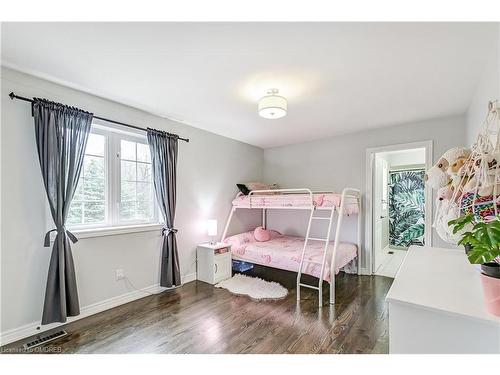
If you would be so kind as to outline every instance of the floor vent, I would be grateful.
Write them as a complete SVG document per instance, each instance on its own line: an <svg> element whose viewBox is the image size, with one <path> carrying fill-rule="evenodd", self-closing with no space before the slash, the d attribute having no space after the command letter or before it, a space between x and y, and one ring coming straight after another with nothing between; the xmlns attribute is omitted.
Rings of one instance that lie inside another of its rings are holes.
<svg viewBox="0 0 500 375"><path fill-rule="evenodd" d="M33 348L54 340L64 336L67 335L67 332L63 330L59 330L50 334L44 335L40 335L36 338L33 340L24 344L23 347L25 349L31 349Z"/></svg>

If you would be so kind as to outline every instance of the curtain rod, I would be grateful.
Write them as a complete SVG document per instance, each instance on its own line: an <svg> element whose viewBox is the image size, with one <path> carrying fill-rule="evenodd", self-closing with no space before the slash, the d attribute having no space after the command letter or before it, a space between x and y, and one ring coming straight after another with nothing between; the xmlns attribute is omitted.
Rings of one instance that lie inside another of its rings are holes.
<svg viewBox="0 0 500 375"><path fill-rule="evenodd" d="M130 128L137 129L135 130L147 131L147 129L140 127L109 119L94 115L93 118L120 125ZM19 96L13 93L12 91L9 95L9 96L12 100L17 99L28 102L33 103L33 100L25 97ZM189 139L187 138L178 137L178 139L189 143Z"/></svg>

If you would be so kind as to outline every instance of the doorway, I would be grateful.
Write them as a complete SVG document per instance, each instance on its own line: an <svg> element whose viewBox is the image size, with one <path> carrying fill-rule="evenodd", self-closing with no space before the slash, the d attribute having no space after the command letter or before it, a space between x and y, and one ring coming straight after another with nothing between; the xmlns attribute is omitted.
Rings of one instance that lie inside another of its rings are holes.
<svg viewBox="0 0 500 375"><path fill-rule="evenodd" d="M370 174L370 189L367 189L369 197L367 197L369 222L367 226L370 232L367 238L371 240L371 255L372 273L394 278L405 257L409 246L419 246L430 245L430 230L431 202L426 199L429 194L425 186L424 177L426 169L430 167L431 160L430 156L432 144L428 142L422 142L417 144L397 145L367 150L367 160L369 164L367 170Z"/></svg>

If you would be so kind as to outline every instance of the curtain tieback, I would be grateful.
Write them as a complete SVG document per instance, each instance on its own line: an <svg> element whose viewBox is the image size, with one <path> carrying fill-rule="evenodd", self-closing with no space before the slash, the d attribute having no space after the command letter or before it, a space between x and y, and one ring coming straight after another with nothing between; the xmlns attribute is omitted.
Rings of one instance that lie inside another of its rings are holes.
<svg viewBox="0 0 500 375"><path fill-rule="evenodd" d="M162 235L167 237L172 233L176 234L178 231L177 229L173 228L169 228L165 226L165 227L162 228Z"/></svg>
<svg viewBox="0 0 500 375"><path fill-rule="evenodd" d="M46 233L44 243L44 247L50 247L50 233L53 232L57 232L62 231L60 232L65 232L69 238L72 242L72 243L76 243L78 240L75 235L68 230L64 227L63 227L59 229L53 229L51 230Z"/></svg>

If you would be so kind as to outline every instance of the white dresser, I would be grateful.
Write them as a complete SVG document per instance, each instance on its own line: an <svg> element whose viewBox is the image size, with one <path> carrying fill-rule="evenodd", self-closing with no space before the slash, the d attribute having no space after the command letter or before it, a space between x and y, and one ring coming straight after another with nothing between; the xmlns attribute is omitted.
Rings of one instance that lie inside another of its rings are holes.
<svg viewBox="0 0 500 375"><path fill-rule="evenodd" d="M469 263L463 250L452 250L448 249L411 246L407 255L386 297L389 304L389 353L500 353L500 319L486 312L484 308L479 268Z"/></svg>
<svg viewBox="0 0 500 375"><path fill-rule="evenodd" d="M231 245L224 243L208 244L198 244L197 251L197 279L210 284L215 284L232 276Z"/></svg>

